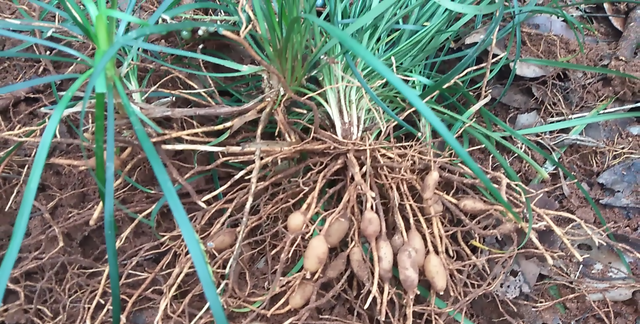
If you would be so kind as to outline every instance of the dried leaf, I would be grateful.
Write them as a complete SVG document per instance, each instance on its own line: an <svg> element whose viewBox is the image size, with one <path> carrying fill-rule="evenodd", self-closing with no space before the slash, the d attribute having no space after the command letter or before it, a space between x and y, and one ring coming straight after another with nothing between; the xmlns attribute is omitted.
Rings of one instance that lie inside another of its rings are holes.
<svg viewBox="0 0 640 324"><path fill-rule="evenodd" d="M531 95L528 94L518 88L514 86L510 86L505 92L504 86L500 85L496 85L492 87L491 95L495 100L501 97L500 102L514 108L524 109L541 108Z"/></svg>

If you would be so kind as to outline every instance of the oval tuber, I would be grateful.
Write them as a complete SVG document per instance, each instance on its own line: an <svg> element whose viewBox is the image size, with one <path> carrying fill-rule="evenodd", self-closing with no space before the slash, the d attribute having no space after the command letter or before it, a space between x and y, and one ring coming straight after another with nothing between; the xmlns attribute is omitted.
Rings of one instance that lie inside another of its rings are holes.
<svg viewBox="0 0 640 324"><path fill-rule="evenodd" d="M121 170L121 167L122 163L120 157L116 155L114 155L114 170ZM96 168L96 160L95 156L85 161L86 162L86 166L90 168L95 170ZM105 164L107 159L107 154L105 150L103 157L104 155L104 158ZM106 164L105 166L106 169Z"/></svg>
<svg viewBox="0 0 640 324"><path fill-rule="evenodd" d="M519 226L515 223L511 221L505 220L503 223L496 228L496 232L500 235L509 235L515 233L519 228Z"/></svg>
<svg viewBox="0 0 640 324"><path fill-rule="evenodd" d="M310 299L314 291L315 287L314 283L310 281L306 280L302 280L298 285L293 293L289 297L288 302L289 306L293 309L299 309L303 307Z"/></svg>
<svg viewBox="0 0 640 324"><path fill-rule="evenodd" d="M435 215L442 213L444 211L444 207L442 202L439 197L434 197L428 202L427 203L427 208L426 208L428 216Z"/></svg>
<svg viewBox="0 0 640 324"><path fill-rule="evenodd" d="M474 198L466 197L458 199L458 207L464 212L473 215L480 215L485 213L494 209L494 207L485 203L481 200Z"/></svg>
<svg viewBox="0 0 640 324"><path fill-rule="evenodd" d="M340 216L332 221L328 226L326 230L323 234L328 245L331 248L338 246L339 244L348 232L350 227L350 219L346 213L345 213Z"/></svg>
<svg viewBox="0 0 640 324"><path fill-rule="evenodd" d="M304 214L301 210L297 210L290 214L287 220L287 230L289 234L293 234L301 231L304 227L306 220L306 218Z"/></svg>
<svg viewBox="0 0 640 324"><path fill-rule="evenodd" d="M233 246L235 242L237 237L237 233L235 228L225 228L214 236L213 240L207 245L215 251L219 253L228 249Z"/></svg>
<svg viewBox="0 0 640 324"><path fill-rule="evenodd" d="M325 239L323 235L317 235L310 240L306 250L305 250L303 259L303 265L304 269L310 273L314 273L320 269L325 263L328 257L329 249Z"/></svg>
<svg viewBox="0 0 640 324"><path fill-rule="evenodd" d="M324 278L329 279L334 279L339 277L343 273L346 268L347 260L349 252L346 251L341 253L330 263L325 272Z"/></svg>
<svg viewBox="0 0 640 324"><path fill-rule="evenodd" d="M368 209L363 213L360 227L361 233L370 243L375 242L376 238L379 234L381 230L381 226L380 219L377 213L370 209Z"/></svg>
<svg viewBox="0 0 640 324"><path fill-rule="evenodd" d="M361 245L355 245L349 252L349 262L354 273L358 279L366 285L369 285L371 282L371 273L368 264L365 260L363 251Z"/></svg>
<svg viewBox="0 0 640 324"><path fill-rule="evenodd" d="M394 253L397 253L399 250L404 244L404 239L401 232L398 229L392 238L391 238L390 242Z"/></svg>
<svg viewBox="0 0 640 324"><path fill-rule="evenodd" d="M378 251L378 255L379 275L384 283L388 283L392 276L392 272L394 261L394 256L392 247L390 242L387 238L383 235L378 238L376 245Z"/></svg>
<svg viewBox="0 0 640 324"><path fill-rule="evenodd" d="M426 201L430 200L434 195L439 179L440 176L438 170L435 168L429 172L425 177L423 181L423 186L422 191L423 199Z"/></svg>
<svg viewBox="0 0 640 324"><path fill-rule="evenodd" d="M418 263L415 262L416 258L416 252L409 241L408 244L404 244L398 252L397 256L398 272L400 281L405 290L407 291L410 296L414 295L417 290L418 285L419 281L419 268Z"/></svg>
<svg viewBox="0 0 640 324"><path fill-rule="evenodd" d="M412 247L415 253L414 256L415 256L414 260L418 268L420 264L425 259L426 255L426 250L425 243L421 235L414 226L413 226L407 234L409 245Z"/></svg>
<svg viewBox="0 0 640 324"><path fill-rule="evenodd" d="M447 284L447 277L446 270L442 261L440 257L432 251L425 257L424 263L424 267L425 275L434 290L440 294L442 294L446 288Z"/></svg>

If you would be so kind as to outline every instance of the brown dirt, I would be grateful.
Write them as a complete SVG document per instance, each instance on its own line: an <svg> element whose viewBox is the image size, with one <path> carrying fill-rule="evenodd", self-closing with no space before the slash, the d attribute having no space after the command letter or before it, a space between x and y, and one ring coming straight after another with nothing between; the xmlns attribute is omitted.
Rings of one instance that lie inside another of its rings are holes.
<svg viewBox="0 0 640 324"><path fill-rule="evenodd" d="M75 167L47 163L43 173L28 230L0 312L0 319L7 323L77 323L90 320L96 323L110 322L110 287L103 281L107 264L103 224L88 225L99 203L98 190L90 174ZM192 322L206 303L171 213L165 205L158 215L154 229L117 210L116 214L122 301L128 323L154 323L159 314L164 323ZM269 304L259 314L234 312L227 309L243 308L264 296L275 282L278 263L282 263L281 277L291 270L302 255L303 247L299 242L292 251L285 250L284 217L293 210L296 198L316 185L319 171L312 171L308 178L290 182L282 180L262 189L250 211L251 215L239 268L231 280L235 282L232 290L222 274L231 254L228 250L219 255L208 250L218 287L224 282L226 286L222 295L231 323L240 323L252 316L257 323L283 323L298 313L288 312L267 317L264 313L282 298L285 292L272 296ZM554 117L580 112L615 94L630 100L639 93L638 84L618 77L602 79L593 74L579 75L560 70L542 81L551 94L563 90L563 96L547 100L543 118ZM196 229L206 243L217 228L225 210L232 210L229 223L237 223L247 200L247 181L231 181L240 168L221 164L217 166L221 184L231 183L220 203L216 198L207 201L209 209L203 210L195 204L186 189L179 192ZM8 149L24 133L6 134L33 126L45 117L38 109L54 103L50 86L44 86L0 98L1 133L0 152ZM37 143L26 142L0 171L0 204L4 218L0 216L0 250L7 247L26 180L22 175L31 162ZM595 200L605 194L594 178L621 158L639 150L637 141L626 135L617 137L615 147L627 147L626 152L612 147L593 151L570 147L560 160L588 187ZM365 311L361 305L368 296L359 282L350 281L338 293L311 310L305 323L372 323L377 300ZM153 172L137 146L127 162L131 165L126 175L153 192L146 193L132 186L122 185L116 188L117 199L131 211L140 214L151 208L161 197ZM634 316L640 316L640 308L631 302L608 304L602 301L588 306L582 295L564 302L568 311L562 318L569 321L585 315L584 323L602 323L601 316L614 323L632 323ZM67 64L39 62L11 59L0 66L0 86L54 73L67 73L78 68ZM510 308L486 293L461 309L476 323L499 323L492 320L505 322L503 312L514 318L534 311L523 302ZM576 215L590 225L599 226L599 221L573 183L568 185L571 195L565 198L558 173L554 173L547 185L554 188L546 193L560 205L559 210ZM524 56L554 59L565 58L578 53L577 47L554 38L524 33ZM82 160L82 153L77 142L78 136L68 124L78 125L78 117L69 117L59 129L60 137L53 144L50 157ZM166 150L171 163L182 177L195 172L194 159L201 169L211 164L205 153ZM637 218L630 218L618 209L600 206L603 217L619 232L638 236ZM612 50L611 46L588 46L585 52L569 62L597 66ZM442 312L434 310L424 299L418 299L413 319L425 323L438 316L448 323L454 322ZM179 121L163 120L160 127L174 131L218 123L207 118L185 119ZM162 82L162 88L173 90L191 89L189 82L177 77L165 79L171 72L163 71L152 76L151 85ZM210 175L190 184L200 198L216 189ZM535 177L535 172L521 160L513 159L512 166L526 183ZM471 151L479 165L494 171L495 160L484 150ZM639 73L637 61L621 62L614 60L609 67L631 74ZM251 154L220 154L215 157L248 165L254 162ZM219 145L236 146L239 138L255 136L247 126ZM308 150L340 155L347 150L316 139L321 148ZM387 307L402 316L404 301L393 294ZM472 292L459 277L454 277L456 293ZM552 300L544 288L538 285L532 295L539 299ZM322 286L317 299L322 299L336 285L336 280ZM248 63L246 54L235 48L226 53ZM0 9L3 15L14 15L13 6L2 1ZM448 292L442 298L453 305L462 297ZM564 297L575 292L577 287L561 286L560 291ZM320 170L331 157L324 155L313 165ZM222 51L227 47L219 42L212 42L207 49ZM514 112L499 106L504 111L495 114L505 118ZM395 198L383 194L384 204L390 206ZM205 133L199 139L218 137L220 133ZM141 73L149 73L150 63L141 65ZM545 159L528 151L540 165ZM340 201L329 201L326 205L335 209ZM458 185L450 185L447 190L459 192ZM334 175L333 180L343 180L346 174ZM419 152L403 161L409 165ZM551 305L540 312L553 314ZM3 44L6 49L16 45L10 41ZM211 320L208 312L199 321ZM468 286L479 287L483 282L474 282ZM286 278L285 290L293 280ZM172 37L157 40L170 42ZM457 246L456 253L465 254ZM78 51L87 52L78 44ZM156 233L165 239L157 240Z"/></svg>

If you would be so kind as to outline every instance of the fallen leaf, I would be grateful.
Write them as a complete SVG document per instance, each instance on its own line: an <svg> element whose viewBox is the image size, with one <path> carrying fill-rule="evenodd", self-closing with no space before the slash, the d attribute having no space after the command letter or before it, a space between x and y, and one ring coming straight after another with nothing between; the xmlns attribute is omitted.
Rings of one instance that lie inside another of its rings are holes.
<svg viewBox="0 0 640 324"><path fill-rule="evenodd" d="M539 104L534 100L533 96L530 95L519 89L519 88L512 85L505 91L504 86L500 85L496 85L492 87L491 96L495 99L500 98L500 102L507 105L511 107L522 109L535 109L540 108Z"/></svg>
<svg viewBox="0 0 640 324"><path fill-rule="evenodd" d="M515 122L514 129L515 130L520 130L528 128L531 128L535 126L539 123L540 119L537 111L531 111L533 112L522 114L518 114Z"/></svg>
<svg viewBox="0 0 640 324"><path fill-rule="evenodd" d="M620 163L612 167L605 171L598 177L597 181L606 187L615 191L616 192L613 197L604 198L600 201L601 203L619 207L640 207L640 158Z"/></svg>
<svg viewBox="0 0 640 324"><path fill-rule="evenodd" d="M517 75L524 77L531 78L535 78L545 76L551 74L554 70L554 68L549 66L539 65L527 62L518 61L515 63L515 70ZM514 68L514 64L513 62L509 64L512 69Z"/></svg>

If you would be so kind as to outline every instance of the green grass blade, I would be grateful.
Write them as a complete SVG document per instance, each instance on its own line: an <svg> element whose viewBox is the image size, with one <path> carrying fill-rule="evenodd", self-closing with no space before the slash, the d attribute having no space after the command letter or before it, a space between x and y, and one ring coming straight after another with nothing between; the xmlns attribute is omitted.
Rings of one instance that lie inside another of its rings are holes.
<svg viewBox="0 0 640 324"><path fill-rule="evenodd" d="M29 2L37 6L38 7L42 8L44 13L49 12L58 15L62 18L66 20L71 20L70 16L63 10L56 8L50 4L35 0L29 0Z"/></svg>
<svg viewBox="0 0 640 324"><path fill-rule="evenodd" d="M85 16L85 14L75 2L76 1L60 0L59 3L61 4L71 21L73 21L74 25L81 29L84 36L88 38L92 43L96 43L96 36L91 24Z"/></svg>
<svg viewBox="0 0 640 324"><path fill-rule="evenodd" d="M191 52L157 45L148 43L140 43L138 47L152 51L160 52L198 59L230 68L238 71L238 72L218 74L208 73L208 75L215 76L225 76L229 77L236 76L241 76L262 71L264 68L257 66L248 66L239 64L232 61L222 60L209 56Z"/></svg>
<svg viewBox="0 0 640 324"><path fill-rule="evenodd" d="M337 28L311 15L304 15L303 17L312 21L323 28L332 36L339 40L341 44L350 50L386 79L391 84L413 105L420 114L426 118L436 132L438 132L443 139L457 154L462 159L464 163L482 182L493 196L493 198L505 207L512 214L514 218L520 221L520 216L514 212L512 206L503 198L498 190L461 145L441 121L422 100L418 94L403 81L395 75L393 71L383 64L365 48L351 37Z"/></svg>
<svg viewBox="0 0 640 324"><path fill-rule="evenodd" d="M56 82L61 80L72 79L76 79L82 75L79 74L64 74L60 75L50 75L45 77L33 79L31 80L9 85L4 87L0 88L0 95L6 94L18 90L47 83Z"/></svg>
<svg viewBox="0 0 640 324"><path fill-rule="evenodd" d="M114 180L115 138L115 113L114 104L113 87L109 86L108 90L107 111L107 126L106 130L107 136L106 147L105 180L103 213L104 211L104 221L105 239L109 268L109 273L111 293L112 319L114 324L120 324L121 310L119 279L119 269L116 242L116 233L117 231L114 216L114 197L115 191ZM102 155L100 151L97 155Z"/></svg>
<svg viewBox="0 0 640 324"><path fill-rule="evenodd" d="M537 126L520 130L514 132L520 135L526 135L542 133L578 126L585 124L596 123L611 120L625 118L636 118L640 117L640 112L626 112L624 113L613 113L601 114L594 116L584 117L547 124L545 125ZM514 133L506 132L495 132L495 136L510 136Z"/></svg>
<svg viewBox="0 0 640 324"><path fill-rule="evenodd" d="M559 61L549 60L544 59L526 58L521 58L518 62L524 62L529 64L549 66L564 69L606 74L621 77L633 79L639 79L638 77L633 75L624 73L619 71L613 70L607 68L594 66L590 66Z"/></svg>
<svg viewBox="0 0 640 324"><path fill-rule="evenodd" d="M41 55L32 53L5 51L0 52L0 57L8 57L12 58L12 57L32 59L41 59L53 61L65 62L72 63L76 63L81 65L90 66L86 62L71 58L61 57L49 55Z"/></svg>
<svg viewBox="0 0 640 324"><path fill-rule="evenodd" d="M106 9L101 13L103 13L108 17L110 17L122 20L123 23L132 23L137 24L143 26L148 26L149 24L147 21L137 18L133 16L117 10L107 9Z"/></svg>
<svg viewBox="0 0 640 324"><path fill-rule="evenodd" d="M213 274L206 256L203 245L194 229L168 174L153 144L147 134L143 126L128 102L124 100L123 105L130 120L134 131L144 151L162 190L167 199L169 207L179 227L193 262L214 318L217 324L228 324L225 313L217 293L217 289L213 279ZM123 86L117 78L115 84L121 97L126 97L126 92Z"/></svg>
<svg viewBox="0 0 640 324"><path fill-rule="evenodd" d="M490 5L479 6L477 5L471 5L458 2L460 1L455 2L448 0L435 0L436 3L449 10L467 15L482 15L497 12L502 4L497 3Z"/></svg>
<svg viewBox="0 0 640 324"><path fill-rule="evenodd" d="M60 122L66 106L72 97L72 94L79 90L82 85L90 76L93 71L89 70L82 75L77 81L72 84L52 114L44 131L32 164L31 169L20 205L9 244L1 263L0 268L0 303L4 300L4 293L13 268L26 232L34 201L37 193L40 180L55 133Z"/></svg>
<svg viewBox="0 0 640 324"><path fill-rule="evenodd" d="M400 125L407 129L414 135L419 136L419 132L398 117L387 105L383 103L377 95L373 92L357 69L351 57L348 53L345 53L344 56L347 63L353 72L353 74L355 77L363 87L366 93L371 97L373 101L383 109L388 115Z"/></svg>
<svg viewBox="0 0 640 324"><path fill-rule="evenodd" d="M79 52L65 46L49 41L29 36L0 29L0 35L8 38L20 40L49 47L53 48L58 50L69 54L76 57L89 63L93 62L90 58Z"/></svg>

